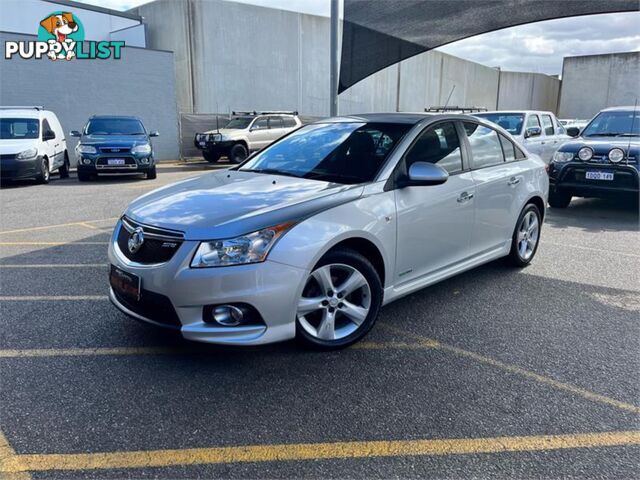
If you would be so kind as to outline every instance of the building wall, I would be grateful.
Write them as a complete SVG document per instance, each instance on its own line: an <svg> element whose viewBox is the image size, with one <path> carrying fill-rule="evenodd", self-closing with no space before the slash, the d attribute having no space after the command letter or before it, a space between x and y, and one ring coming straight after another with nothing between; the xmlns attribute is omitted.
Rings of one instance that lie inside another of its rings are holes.
<svg viewBox="0 0 640 480"><path fill-rule="evenodd" d="M138 7L132 11L145 19L149 47L173 50L176 58L178 110L182 113L222 113L234 110L296 110L309 116L326 116L329 112L329 18L219 0L159 0ZM498 103L498 79L502 75L498 70L433 50L391 66L359 83L339 96L339 114L379 111L423 111L425 107L444 105L450 94L449 105L474 106L495 109ZM506 81L514 86L500 92L501 101L517 108L537 108L555 111L559 86L558 79L542 75L524 73Z"/></svg>
<svg viewBox="0 0 640 480"><path fill-rule="evenodd" d="M100 114L135 115L141 118L148 130L158 129L161 136L153 140L157 159L175 159L179 157L178 144L178 125L175 98L175 76L173 56L171 52L156 51L131 47L124 47L121 59L54 61L45 58L38 60L15 57L9 60L0 57L0 105L42 105L56 113L65 132L81 129L91 115ZM0 33L0 44L7 40L22 41L35 40L33 36ZM75 164L74 150L77 138L66 136L71 160Z"/></svg>
<svg viewBox="0 0 640 480"><path fill-rule="evenodd" d="M545 110L556 112L558 104L558 97L560 89L560 81L556 78L542 74L532 73L502 71L500 74L498 108L503 110L522 109Z"/></svg>
<svg viewBox="0 0 640 480"><path fill-rule="evenodd" d="M562 91L560 98L559 117L564 118L591 118L603 108L627 105L634 105L637 100L640 105L640 52L629 52L612 54L569 57L565 57L563 65Z"/></svg>

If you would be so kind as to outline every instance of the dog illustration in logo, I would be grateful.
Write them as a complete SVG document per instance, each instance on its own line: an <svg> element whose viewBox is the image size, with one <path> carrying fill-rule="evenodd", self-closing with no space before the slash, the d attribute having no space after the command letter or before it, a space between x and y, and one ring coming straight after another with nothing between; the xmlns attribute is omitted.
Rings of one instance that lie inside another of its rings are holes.
<svg viewBox="0 0 640 480"><path fill-rule="evenodd" d="M49 43L53 43L57 42L62 43L72 41L67 39L67 36L77 31L78 27L77 23L74 21L73 14L68 12L62 12L62 13L49 16L40 22L40 25L57 39L48 41ZM75 52L72 50L68 50L66 54L57 54L53 51L49 52L48 56L53 60L60 58L69 60L75 56Z"/></svg>

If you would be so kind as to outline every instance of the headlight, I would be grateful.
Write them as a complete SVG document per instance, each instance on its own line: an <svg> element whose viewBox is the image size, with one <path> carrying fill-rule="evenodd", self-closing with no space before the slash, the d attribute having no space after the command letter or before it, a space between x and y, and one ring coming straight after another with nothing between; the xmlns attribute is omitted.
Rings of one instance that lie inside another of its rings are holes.
<svg viewBox="0 0 640 480"><path fill-rule="evenodd" d="M31 148L29 149L21 152L15 157L19 160L30 159L36 156L37 154L37 148Z"/></svg>
<svg viewBox="0 0 640 480"><path fill-rule="evenodd" d="M613 148L613 149L609 151L608 156L609 160L613 163L617 163L623 160L625 155L623 150L619 148Z"/></svg>
<svg viewBox="0 0 640 480"><path fill-rule="evenodd" d="M137 145L132 148L132 153L142 154L145 155L149 155L151 152L151 145L149 144L140 144L142 145Z"/></svg>
<svg viewBox="0 0 640 480"><path fill-rule="evenodd" d="M78 144L76 148L79 153L93 154L97 153L97 152L96 148L90 145L88 145Z"/></svg>
<svg viewBox="0 0 640 480"><path fill-rule="evenodd" d="M191 263L191 267L195 268L228 266L261 262L265 260L269 252L279 237L283 235L294 223L289 222L230 239L222 240L214 240L200 243Z"/></svg>
<svg viewBox="0 0 640 480"><path fill-rule="evenodd" d="M578 152L578 156L580 160L585 161L589 161L593 156L593 150L589 147L582 147Z"/></svg>
<svg viewBox="0 0 640 480"><path fill-rule="evenodd" d="M209 141L215 141L213 142L220 141L222 137L222 135L221 134L209 134L208 137Z"/></svg>
<svg viewBox="0 0 640 480"><path fill-rule="evenodd" d="M574 152L561 152L559 151L554 153L553 160L554 162L559 163L571 161L575 155Z"/></svg>

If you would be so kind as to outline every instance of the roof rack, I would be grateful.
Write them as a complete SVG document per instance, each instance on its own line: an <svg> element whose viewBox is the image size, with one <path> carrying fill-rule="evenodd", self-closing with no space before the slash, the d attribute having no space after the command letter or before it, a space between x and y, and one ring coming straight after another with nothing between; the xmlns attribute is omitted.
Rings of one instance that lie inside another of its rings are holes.
<svg viewBox="0 0 640 480"><path fill-rule="evenodd" d="M30 105L28 106L0 106L0 109L4 110L11 109L27 109L44 110L44 106L34 106Z"/></svg>
<svg viewBox="0 0 640 480"><path fill-rule="evenodd" d="M450 106L433 106L428 108L423 111L432 113L437 112L457 112L466 113L483 112L488 110L484 107L478 107L474 106L470 107Z"/></svg>
<svg viewBox="0 0 640 480"><path fill-rule="evenodd" d="M281 114L298 115L298 111L232 111L232 115L234 116L243 115L251 115L255 116L256 115L277 114Z"/></svg>

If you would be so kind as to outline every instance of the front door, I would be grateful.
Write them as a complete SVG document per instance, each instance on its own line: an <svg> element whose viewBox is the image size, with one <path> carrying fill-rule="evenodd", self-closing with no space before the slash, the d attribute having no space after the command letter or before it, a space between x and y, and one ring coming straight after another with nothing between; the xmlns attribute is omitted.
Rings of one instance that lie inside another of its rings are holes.
<svg viewBox="0 0 640 480"><path fill-rule="evenodd" d="M249 138L249 149L253 151L260 150L271 143L268 119L266 116L256 118L250 128L248 136Z"/></svg>
<svg viewBox="0 0 640 480"><path fill-rule="evenodd" d="M397 246L395 279L397 285L437 272L461 261L467 256L470 235L473 227L475 204L474 197L475 189L471 173L463 170L463 163L458 132L454 122L443 122L426 128L421 134L400 163L398 175L406 175L411 164L418 161L438 164L447 170L450 176L444 184L433 186L409 186L395 190L395 196L397 215Z"/></svg>

